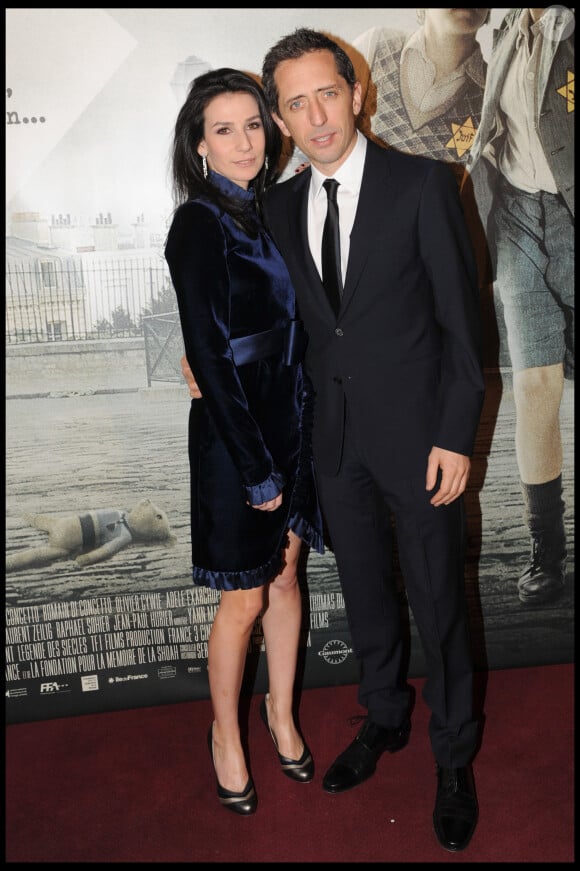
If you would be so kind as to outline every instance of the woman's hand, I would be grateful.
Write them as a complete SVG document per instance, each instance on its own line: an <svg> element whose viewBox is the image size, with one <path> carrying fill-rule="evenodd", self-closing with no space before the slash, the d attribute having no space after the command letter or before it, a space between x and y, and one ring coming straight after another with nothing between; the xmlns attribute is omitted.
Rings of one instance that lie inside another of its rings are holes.
<svg viewBox="0 0 580 871"><path fill-rule="evenodd" d="M180 360L182 373L188 386L191 398L198 399L202 397L202 395L185 355L183 355Z"/></svg>
<svg viewBox="0 0 580 871"><path fill-rule="evenodd" d="M281 493L274 499L270 500L259 505L251 506L257 510L266 511L273 511L280 507L282 503L282 495Z"/></svg>

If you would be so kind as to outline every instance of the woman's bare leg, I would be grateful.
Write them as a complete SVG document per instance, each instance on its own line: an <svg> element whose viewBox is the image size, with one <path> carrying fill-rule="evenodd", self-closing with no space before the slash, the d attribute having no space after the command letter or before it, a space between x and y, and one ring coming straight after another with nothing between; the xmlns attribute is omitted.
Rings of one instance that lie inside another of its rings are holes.
<svg viewBox="0 0 580 871"><path fill-rule="evenodd" d="M241 742L239 719L239 700L249 640L254 623L263 606L264 588L246 590L223 591L209 637L208 648L208 673L214 717L213 736L213 755L216 774L219 784L225 789L235 792L242 792L247 785L249 774Z"/></svg>
<svg viewBox="0 0 580 871"><path fill-rule="evenodd" d="M268 586L267 601L262 619L269 678L269 692L266 706L269 724L276 738L280 755L297 760L302 756L304 745L295 725L292 709L299 641L302 619L302 602L297 573L301 541L294 533L289 531L289 543L284 554L284 565L280 573Z"/></svg>

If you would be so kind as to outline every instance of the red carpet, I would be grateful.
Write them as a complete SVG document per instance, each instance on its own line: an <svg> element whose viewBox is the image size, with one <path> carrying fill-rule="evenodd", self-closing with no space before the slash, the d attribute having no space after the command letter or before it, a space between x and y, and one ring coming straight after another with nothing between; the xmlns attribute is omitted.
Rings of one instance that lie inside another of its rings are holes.
<svg viewBox="0 0 580 871"><path fill-rule="evenodd" d="M492 671L477 677L486 715L482 744L474 765L480 808L480 822L468 850L455 855L441 849L430 824L435 793L435 771L427 735L428 710L421 697L422 679L410 681L417 691L410 744L401 753L382 756L376 774L362 786L338 796L326 795L320 785L325 770L358 730L348 719L359 712L355 686L310 689L303 692L300 721L318 766L314 782L307 785L294 783L281 774L274 748L258 715L259 696L250 699L249 740L251 766L259 797L258 813L243 819L220 808L205 739L212 713L209 700L11 725L6 729L6 862L206 862L229 863L258 862L574 862L573 721L573 664Z"/></svg>

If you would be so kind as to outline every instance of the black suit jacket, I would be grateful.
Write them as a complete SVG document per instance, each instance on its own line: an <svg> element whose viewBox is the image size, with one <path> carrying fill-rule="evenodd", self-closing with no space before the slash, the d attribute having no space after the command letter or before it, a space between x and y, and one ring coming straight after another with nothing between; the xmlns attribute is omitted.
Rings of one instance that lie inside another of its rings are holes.
<svg viewBox="0 0 580 871"><path fill-rule="evenodd" d="M358 207L352 232L342 305L337 319L333 313L309 249L307 234L307 199L311 173L309 169L268 190L265 206L266 221L285 259L295 287L299 311L309 336L306 364L316 392L313 446L318 471L335 475L340 465L346 401L367 459L395 476L424 475L429 451L435 445L470 456L472 452L484 395L484 382L481 364L480 317L475 260L453 173L449 167L438 161L381 148L369 140Z"/></svg>

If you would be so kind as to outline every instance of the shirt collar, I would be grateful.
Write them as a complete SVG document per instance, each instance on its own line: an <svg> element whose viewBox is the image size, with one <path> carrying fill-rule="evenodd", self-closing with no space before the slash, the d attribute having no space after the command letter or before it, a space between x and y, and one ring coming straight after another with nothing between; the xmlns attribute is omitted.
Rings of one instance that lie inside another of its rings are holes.
<svg viewBox="0 0 580 871"><path fill-rule="evenodd" d="M535 22L532 19L528 8L524 8L521 13L518 22L518 34L516 44L518 49L523 39L528 43L529 41L529 35L530 31L536 36L537 34L542 32L542 18Z"/></svg>
<svg viewBox="0 0 580 871"><path fill-rule="evenodd" d="M476 41L476 45L471 55L456 68L453 73L454 78L460 75L464 75L468 77L476 84L482 88L485 86L485 67L480 45ZM416 51L420 55L424 62L433 67L432 61L427 56L425 44L424 27L421 26L411 34L405 43L401 52L401 66L405 61L406 57L410 51Z"/></svg>
<svg viewBox="0 0 580 871"><path fill-rule="evenodd" d="M210 169L208 177L211 182L224 193L228 196L244 200L253 200L255 197L254 189L250 186L246 190L221 174Z"/></svg>
<svg viewBox="0 0 580 871"><path fill-rule="evenodd" d="M357 140L352 152L332 177L336 179L343 189L353 193L358 194L361 186L367 145L366 137L357 129ZM323 183L328 177L324 175L312 165L311 168L311 191L314 198L317 198L321 191Z"/></svg>

